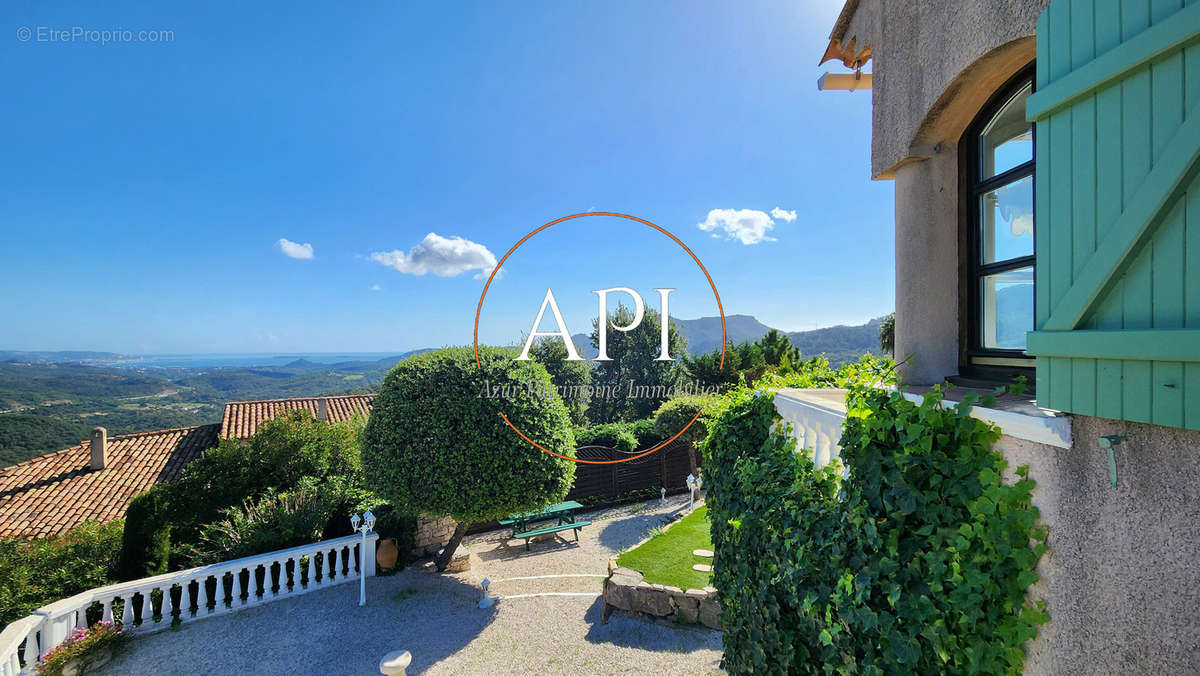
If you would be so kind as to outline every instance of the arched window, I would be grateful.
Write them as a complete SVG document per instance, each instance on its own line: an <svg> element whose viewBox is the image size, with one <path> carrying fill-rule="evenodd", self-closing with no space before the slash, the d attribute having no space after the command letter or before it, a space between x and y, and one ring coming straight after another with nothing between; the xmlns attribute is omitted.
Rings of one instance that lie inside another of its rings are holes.
<svg viewBox="0 0 1200 676"><path fill-rule="evenodd" d="M1008 82L985 106L962 139L963 178L965 298L964 375L1011 374L1014 368L1032 368L1033 360L1025 355L1026 333L1034 329L1034 131L1025 114L1026 102L1033 88L1031 67Z"/></svg>

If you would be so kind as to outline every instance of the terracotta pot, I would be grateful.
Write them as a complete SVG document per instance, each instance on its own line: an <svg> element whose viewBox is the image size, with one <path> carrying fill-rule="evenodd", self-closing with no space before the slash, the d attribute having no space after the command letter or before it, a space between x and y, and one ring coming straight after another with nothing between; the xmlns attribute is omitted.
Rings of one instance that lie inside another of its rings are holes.
<svg viewBox="0 0 1200 676"><path fill-rule="evenodd" d="M379 567L383 569L391 569L396 565L399 555L399 551L395 539L390 538L378 541L376 556L376 560Z"/></svg>

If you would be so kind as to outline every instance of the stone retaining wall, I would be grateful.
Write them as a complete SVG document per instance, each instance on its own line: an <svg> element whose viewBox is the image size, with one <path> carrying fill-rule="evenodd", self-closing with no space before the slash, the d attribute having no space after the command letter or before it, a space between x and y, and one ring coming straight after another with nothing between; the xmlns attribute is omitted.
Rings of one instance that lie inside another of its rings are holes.
<svg viewBox="0 0 1200 676"><path fill-rule="evenodd" d="M631 569L618 566L613 558L609 563L609 577L605 583L603 597L605 604L605 618L613 608L654 619L664 618L683 623L698 623L713 629L720 629L720 606L716 598L716 589L712 587L683 590L677 587L645 582L641 573Z"/></svg>
<svg viewBox="0 0 1200 676"><path fill-rule="evenodd" d="M419 557L438 553L450 539L457 524L450 516L437 518L422 514L417 517L416 530L414 536L412 553Z"/></svg>

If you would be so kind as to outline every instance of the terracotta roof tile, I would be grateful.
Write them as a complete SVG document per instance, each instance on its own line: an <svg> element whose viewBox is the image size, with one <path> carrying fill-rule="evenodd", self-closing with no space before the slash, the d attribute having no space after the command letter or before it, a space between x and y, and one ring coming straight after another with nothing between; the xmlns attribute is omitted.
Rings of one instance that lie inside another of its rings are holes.
<svg viewBox="0 0 1200 676"><path fill-rule="evenodd" d="M44 455L0 470L0 536L38 537L62 533L87 520L106 522L123 517L131 498L155 484L172 481L179 476L184 466L218 443L219 425L210 425L115 436L108 439L106 449L106 468L94 471L90 469L90 442L86 441L72 447Z"/></svg>
<svg viewBox="0 0 1200 676"><path fill-rule="evenodd" d="M374 393L373 394L352 395L232 402L226 404L220 432L221 438L247 438L254 435L261 424L287 411L301 409L308 410L317 418L320 399L326 399L328 406L328 422L339 422L347 420L356 414L368 416L375 397Z"/></svg>

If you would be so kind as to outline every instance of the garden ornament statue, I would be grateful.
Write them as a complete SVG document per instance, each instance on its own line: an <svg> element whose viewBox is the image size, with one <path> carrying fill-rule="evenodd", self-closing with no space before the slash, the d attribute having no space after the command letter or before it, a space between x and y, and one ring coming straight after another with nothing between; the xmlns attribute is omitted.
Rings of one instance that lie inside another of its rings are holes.
<svg viewBox="0 0 1200 676"><path fill-rule="evenodd" d="M369 509L360 517L356 512L350 519L353 530L362 534L362 538L359 556L360 578L360 594L359 605L363 607L366 603L366 576L367 538L367 534L371 532L376 522L376 518Z"/></svg>
<svg viewBox="0 0 1200 676"><path fill-rule="evenodd" d="M689 488L689 511L693 510L696 494L702 486L702 479L689 473L686 480L687 487Z"/></svg>
<svg viewBox="0 0 1200 676"><path fill-rule="evenodd" d="M666 488L662 487L660 490L661 493L660 504L666 504L666 498L665 500L666 492Z"/></svg>

